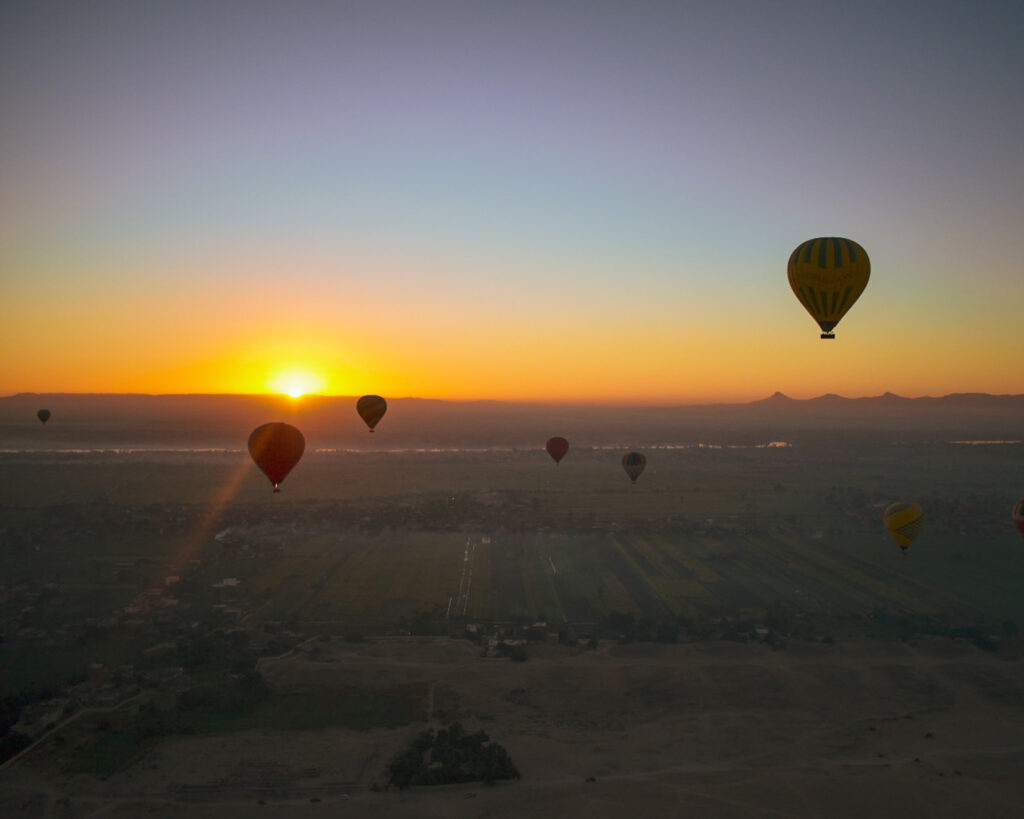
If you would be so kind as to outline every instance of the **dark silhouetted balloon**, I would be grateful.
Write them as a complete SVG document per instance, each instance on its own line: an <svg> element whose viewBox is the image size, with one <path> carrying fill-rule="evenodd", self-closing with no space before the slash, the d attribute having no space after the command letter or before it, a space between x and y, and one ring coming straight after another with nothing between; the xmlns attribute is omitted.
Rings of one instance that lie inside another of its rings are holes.
<svg viewBox="0 0 1024 819"><path fill-rule="evenodd" d="M632 483L635 484L637 479L644 470L646 463L646 458L643 454L635 452L631 452L622 457L622 465L627 474L631 479Z"/></svg>
<svg viewBox="0 0 1024 819"><path fill-rule="evenodd" d="M923 524L923 510L919 505L903 502L896 502L887 507L884 513L885 525L904 553L921 531Z"/></svg>
<svg viewBox="0 0 1024 819"><path fill-rule="evenodd" d="M357 404L357 411L360 416L368 426L370 432L373 432L375 427L386 413L387 409L387 403L385 399L377 395L365 395L358 399Z"/></svg>
<svg viewBox="0 0 1024 819"><path fill-rule="evenodd" d="M866 288L870 274L870 261L864 249L854 241L845 238L823 237L802 242L791 254L788 264L788 279L794 293L821 328L823 340L834 338L833 329Z"/></svg>
<svg viewBox="0 0 1024 819"><path fill-rule="evenodd" d="M305 443L302 433L295 427L282 422L274 422L259 426L249 435L248 448L251 456L272 483L275 492L279 492L279 485L299 461L304 451Z"/></svg>
<svg viewBox="0 0 1024 819"><path fill-rule="evenodd" d="M565 438L556 436L547 440L546 445L546 450L556 463L556 466L565 456L569 449L569 443Z"/></svg>
<svg viewBox="0 0 1024 819"><path fill-rule="evenodd" d="M1014 506L1012 515L1014 524L1020 532L1024 535L1024 500L1021 500Z"/></svg>
<svg viewBox="0 0 1024 819"><path fill-rule="evenodd" d="M50 410L46 409L40 409L37 413L38 418L44 425L48 421L51 416Z"/></svg>

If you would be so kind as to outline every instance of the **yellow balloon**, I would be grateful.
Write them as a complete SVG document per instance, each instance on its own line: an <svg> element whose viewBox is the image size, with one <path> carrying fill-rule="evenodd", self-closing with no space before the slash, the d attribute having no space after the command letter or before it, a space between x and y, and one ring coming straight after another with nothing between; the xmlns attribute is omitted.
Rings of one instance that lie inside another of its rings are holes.
<svg viewBox="0 0 1024 819"><path fill-rule="evenodd" d="M923 523L923 510L919 505L902 502L892 504L886 508L884 515L885 526L901 548L905 551L917 536L921 530Z"/></svg>
<svg viewBox="0 0 1024 819"><path fill-rule="evenodd" d="M824 237L805 241L794 250L788 262L788 279L794 293L822 329L821 339L835 338L832 331L865 289L870 275L870 261L864 249L857 243L849 239L833 237Z"/></svg>

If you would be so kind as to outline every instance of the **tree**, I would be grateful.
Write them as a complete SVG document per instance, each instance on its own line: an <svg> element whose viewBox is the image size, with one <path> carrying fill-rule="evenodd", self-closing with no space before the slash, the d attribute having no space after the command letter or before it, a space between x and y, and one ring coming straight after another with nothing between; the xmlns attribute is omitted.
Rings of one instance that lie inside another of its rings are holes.
<svg viewBox="0 0 1024 819"><path fill-rule="evenodd" d="M481 730L469 735L458 721L436 733L425 731L418 734L408 749L396 757L388 766L390 777L389 784L402 789L417 785L431 785L480 781L493 785L499 779L519 778L519 772L503 747L491 742L489 736Z"/></svg>

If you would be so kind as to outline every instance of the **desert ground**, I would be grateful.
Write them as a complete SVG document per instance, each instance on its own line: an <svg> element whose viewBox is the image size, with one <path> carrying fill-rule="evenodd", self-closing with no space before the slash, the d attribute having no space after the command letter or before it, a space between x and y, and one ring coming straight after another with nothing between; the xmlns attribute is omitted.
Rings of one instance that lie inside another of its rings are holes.
<svg viewBox="0 0 1024 819"><path fill-rule="evenodd" d="M1024 810L1024 598L1024 551L1009 512L1020 495L1021 425L913 432L888 424L853 435L793 428L679 428L648 451L649 467L635 487L621 471L621 452L609 444L580 445L556 468L541 447L490 446L484 431L457 447L392 445L380 432L371 451L312 445L277 495L240 445L212 440L177 448L153 438L141 448L100 445L98 427L40 427L0 434L0 685L8 761L0 765L0 817L61 819L158 817L783 816L1021 816ZM389 764L420 732L457 722L505 747L522 775L519 781L387 790ZM903 555L880 522L885 505L907 497L926 508L926 529ZM524 663L498 654L498 640L528 640Z"/></svg>
<svg viewBox="0 0 1024 819"><path fill-rule="evenodd" d="M463 640L409 637L362 642L310 640L283 656L261 660L260 669L273 691L308 696L332 690L401 690L421 699L423 718L399 728L359 731L343 728L296 731L265 730L165 739L138 761L106 779L54 774L48 756L27 754L0 774L0 805L10 817L168 817L333 816L459 817L679 815L722 816L1020 816L1024 792L1024 660L981 650L961 641L938 637L901 642L863 641L833 645L793 642L782 652L761 645L720 642L670 645L602 643L597 650L548 645L534 649L527 663L481 656L480 647ZM387 781L386 765L418 731L455 720L505 746L523 775L519 782L375 792L369 788Z"/></svg>

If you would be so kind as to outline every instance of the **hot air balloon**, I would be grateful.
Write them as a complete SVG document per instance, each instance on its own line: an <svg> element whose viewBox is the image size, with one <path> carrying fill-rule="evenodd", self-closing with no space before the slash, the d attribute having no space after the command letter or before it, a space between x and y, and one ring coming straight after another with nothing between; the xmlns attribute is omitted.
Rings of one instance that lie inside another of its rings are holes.
<svg viewBox="0 0 1024 819"><path fill-rule="evenodd" d="M791 289L822 329L821 339L834 339L832 331L865 289L870 276L870 261L864 249L852 240L834 237L824 237L805 241L794 250L788 261L788 277Z"/></svg>
<svg viewBox="0 0 1024 819"><path fill-rule="evenodd" d="M248 448L251 456L272 483L275 492L279 492L279 485L300 459L304 451L305 443L303 435L296 427L280 422L274 422L259 426L249 435Z"/></svg>
<svg viewBox="0 0 1024 819"><path fill-rule="evenodd" d="M37 411L37 415L38 419L44 424L48 421L51 416L50 410L44 408Z"/></svg>
<svg viewBox="0 0 1024 819"><path fill-rule="evenodd" d="M1014 506L1012 516L1014 522L1018 530L1024 535L1024 498Z"/></svg>
<svg viewBox="0 0 1024 819"><path fill-rule="evenodd" d="M567 453L569 449L569 443L565 438L556 436L547 440L546 445L546 452L553 458L557 465L560 461Z"/></svg>
<svg viewBox="0 0 1024 819"><path fill-rule="evenodd" d="M376 425L381 419L387 411L387 403L384 398L376 395L365 395L358 399L357 404L357 412L368 426L371 433L373 432Z"/></svg>
<svg viewBox="0 0 1024 819"><path fill-rule="evenodd" d="M923 510L919 505L903 502L896 502L887 507L884 513L885 526L904 552L910 545L920 532L923 524Z"/></svg>
<svg viewBox="0 0 1024 819"><path fill-rule="evenodd" d="M631 452L622 457L622 466L630 478L634 485L638 478L643 471L646 465L646 457L641 453Z"/></svg>

